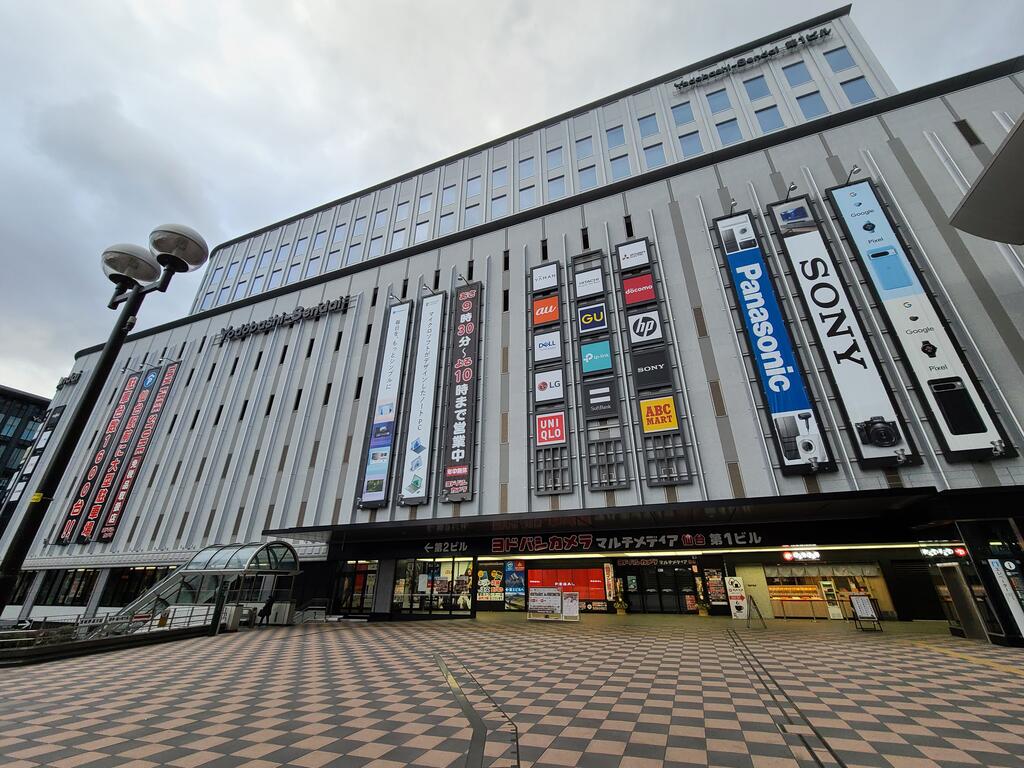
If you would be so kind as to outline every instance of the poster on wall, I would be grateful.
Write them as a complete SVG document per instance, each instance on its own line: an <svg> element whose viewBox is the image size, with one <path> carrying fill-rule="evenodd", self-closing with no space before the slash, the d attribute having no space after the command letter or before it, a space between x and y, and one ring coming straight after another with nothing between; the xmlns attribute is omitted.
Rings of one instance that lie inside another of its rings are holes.
<svg viewBox="0 0 1024 768"><path fill-rule="evenodd" d="M115 443L124 419L130 408L142 377L142 373L133 373L127 377L115 402L113 411L105 423L100 437L84 475L79 483L77 492L63 520L54 542L59 545L67 545L72 542L82 514L93 492L108 451Z"/></svg>
<svg viewBox="0 0 1024 768"><path fill-rule="evenodd" d="M525 560L506 560L504 564L504 593L506 610L523 611L526 607L526 573Z"/></svg>
<svg viewBox="0 0 1024 768"><path fill-rule="evenodd" d="M864 180L827 191L849 242L854 250L891 332L891 337L901 350L901 357L930 415L930 420L948 460L965 460L1017 455L1010 446L988 403L976 385L975 378L939 309L925 290L917 266L911 261L887 211L882 205L872 182Z"/></svg>
<svg viewBox="0 0 1024 768"><path fill-rule="evenodd" d="M418 307L416 343L412 363L412 380L407 412L407 433L402 459L402 470L399 493L399 503L406 505L422 504L428 499L430 492L434 426L434 415L437 399L446 294L437 292L422 299Z"/></svg>
<svg viewBox="0 0 1024 768"><path fill-rule="evenodd" d="M180 366L177 362L169 365L164 369L148 412L136 438L123 471L118 480L116 491L112 497L109 509L99 529L98 541L109 542L113 540L127 504L139 478L142 466L159 423Z"/></svg>
<svg viewBox="0 0 1024 768"><path fill-rule="evenodd" d="M150 409L162 368L155 368L146 372L117 441L109 453L106 465L100 476L91 503L87 505L87 511L84 522L78 536L78 543L88 543L93 537L100 520L118 489L118 480L127 469L127 461L143 422Z"/></svg>
<svg viewBox="0 0 1024 768"><path fill-rule="evenodd" d="M442 501L453 502L472 499L476 437L475 422L479 384L478 368L481 333L480 325L483 287L481 282L475 282L456 289L452 312L449 353L445 376L446 396L444 411L444 431L442 443Z"/></svg>
<svg viewBox="0 0 1024 768"><path fill-rule="evenodd" d="M368 447L365 455L359 502L360 508L386 506L389 491L391 466L395 449L397 418L406 356L405 352L412 308L410 301L390 305L385 319L378 362L376 391L371 405Z"/></svg>
<svg viewBox="0 0 1024 768"><path fill-rule="evenodd" d="M817 222L809 198L799 197L769 207L783 246L783 254L788 261L798 287L798 291L823 356L845 420L850 431L859 462L864 466L892 466L914 460L915 452L878 361L853 306L848 289Z"/></svg>
<svg viewBox="0 0 1024 768"><path fill-rule="evenodd" d="M783 473L800 473L832 466L818 416L813 408L802 370L796 356L750 213L744 212L716 220L715 224L721 241L738 311L743 321L745 336L769 415Z"/></svg>

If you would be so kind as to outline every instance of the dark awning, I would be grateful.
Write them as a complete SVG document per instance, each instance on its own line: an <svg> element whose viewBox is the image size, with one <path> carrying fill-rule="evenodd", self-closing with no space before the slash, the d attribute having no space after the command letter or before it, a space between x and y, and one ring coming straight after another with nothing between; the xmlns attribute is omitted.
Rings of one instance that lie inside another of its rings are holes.
<svg viewBox="0 0 1024 768"><path fill-rule="evenodd" d="M1021 193L1021 180L1024 174L1024 120L1020 120L1001 145L989 163L983 170L950 218L950 223L958 229L995 242L1024 244L1024 197Z"/></svg>

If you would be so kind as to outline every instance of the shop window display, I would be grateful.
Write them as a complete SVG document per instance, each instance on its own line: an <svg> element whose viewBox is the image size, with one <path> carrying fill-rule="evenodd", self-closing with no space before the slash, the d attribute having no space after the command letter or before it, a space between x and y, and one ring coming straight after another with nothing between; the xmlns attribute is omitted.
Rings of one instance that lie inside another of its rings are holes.
<svg viewBox="0 0 1024 768"><path fill-rule="evenodd" d="M413 560L400 560L397 565L396 577L392 605L393 614L400 615L439 617L470 615L472 610L473 570L473 559L435 558L420 558Z"/></svg>

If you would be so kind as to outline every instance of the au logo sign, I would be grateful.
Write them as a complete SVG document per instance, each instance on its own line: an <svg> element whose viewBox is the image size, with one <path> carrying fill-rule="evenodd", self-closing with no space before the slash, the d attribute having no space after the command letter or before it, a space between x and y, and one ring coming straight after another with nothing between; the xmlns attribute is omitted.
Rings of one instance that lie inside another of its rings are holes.
<svg viewBox="0 0 1024 768"><path fill-rule="evenodd" d="M579 307L577 311L579 330L580 335L602 331L608 329L606 305L604 301Z"/></svg>
<svg viewBox="0 0 1024 768"><path fill-rule="evenodd" d="M640 400L640 407L641 422L644 433L652 433L678 430L678 419L674 397L670 396L663 397Z"/></svg>
<svg viewBox="0 0 1024 768"><path fill-rule="evenodd" d="M535 299L533 303L533 326L540 326L556 322L560 319L559 308L559 296L552 296L547 298Z"/></svg>

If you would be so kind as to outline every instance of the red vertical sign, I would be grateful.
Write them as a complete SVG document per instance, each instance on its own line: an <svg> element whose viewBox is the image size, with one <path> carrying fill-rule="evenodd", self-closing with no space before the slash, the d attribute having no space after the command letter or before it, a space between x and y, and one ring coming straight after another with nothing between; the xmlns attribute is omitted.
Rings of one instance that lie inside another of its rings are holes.
<svg viewBox="0 0 1024 768"><path fill-rule="evenodd" d="M134 487L172 385L180 363L171 363L164 372L152 401L150 408L113 495L113 500L100 529L98 540L102 542L110 542L114 537L128 500Z"/></svg>
<svg viewBox="0 0 1024 768"><path fill-rule="evenodd" d="M99 475L108 450L113 444L120 429L122 421L130 406L141 378L141 374L133 373L126 379L113 411L99 439L99 443L87 470L79 485L79 490L66 514L55 543L67 546L73 539L82 512L85 508L92 493L96 479Z"/></svg>

